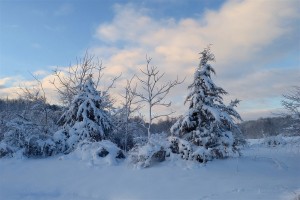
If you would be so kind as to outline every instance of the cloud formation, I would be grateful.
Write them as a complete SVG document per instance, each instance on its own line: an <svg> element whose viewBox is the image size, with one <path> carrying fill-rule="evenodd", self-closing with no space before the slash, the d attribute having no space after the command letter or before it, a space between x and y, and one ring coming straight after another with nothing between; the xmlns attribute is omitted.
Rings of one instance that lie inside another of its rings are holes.
<svg viewBox="0 0 300 200"><path fill-rule="evenodd" d="M212 49L216 56L217 61L214 65L217 71L216 82L230 92L226 100L237 98L243 99L240 110L247 120L247 112L254 116L254 106L257 106L256 113L266 113L274 108L274 104L269 104L268 100L277 99L277 105L281 95L288 87L298 84L300 79L299 60L296 55L299 50L299 6L297 1L282 1L234 0L226 2L219 10L207 10L205 14L197 18L185 18L178 20L172 18L158 19L151 17L151 10L137 7L133 4L115 5L115 17L111 22L98 26L95 36L104 43L101 47L94 47L94 51L100 56L109 48L112 52L111 56L105 56L105 64L111 68L112 73L125 69L127 74L138 73L138 69L145 64L145 55L147 54L154 58L153 62L173 80L178 73L181 77L187 77L185 84L178 88L172 97L182 102L186 92L186 86L192 82L191 78L199 57L197 53L209 44L213 44ZM279 65L275 63L285 59L287 55L293 55L294 64L285 66L284 62ZM255 105L250 109L246 110L246 105L251 104ZM262 106L265 110L259 110ZM121 46L120 48L111 48Z"/></svg>

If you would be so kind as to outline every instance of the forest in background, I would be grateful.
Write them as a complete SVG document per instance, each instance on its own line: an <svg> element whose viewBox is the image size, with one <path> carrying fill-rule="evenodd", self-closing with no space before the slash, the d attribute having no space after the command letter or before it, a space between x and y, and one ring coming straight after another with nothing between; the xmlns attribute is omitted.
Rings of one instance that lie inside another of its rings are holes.
<svg viewBox="0 0 300 200"><path fill-rule="evenodd" d="M275 116L273 117L261 118L254 120L249 120L238 123L244 137L248 139L253 139L279 135L279 134L288 135L295 135L289 129L294 122L293 118L289 116ZM29 102L23 99L0 99L0 135L0 139L2 138L6 128L5 122L8 120L13 118L13 116L19 115L24 112L24 108L28 107ZM171 126L178 120L178 117L166 117L159 120L153 124L152 129L152 133L161 133L163 132L169 135L171 134L170 131ZM63 107L56 105L50 105L49 103L48 108L53 111L55 119L58 120L63 111ZM146 128L141 128L141 129L146 137L147 132ZM143 119L136 116L136 121L143 121Z"/></svg>

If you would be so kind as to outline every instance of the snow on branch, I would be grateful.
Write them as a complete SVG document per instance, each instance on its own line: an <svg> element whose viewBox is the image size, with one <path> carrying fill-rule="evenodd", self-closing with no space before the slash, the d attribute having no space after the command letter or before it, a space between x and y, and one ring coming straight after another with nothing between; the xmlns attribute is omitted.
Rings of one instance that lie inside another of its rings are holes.
<svg viewBox="0 0 300 200"><path fill-rule="evenodd" d="M79 91L84 84L90 74L94 74L95 84L95 88L98 88L100 81L103 76L103 70L106 68L102 64L101 60L93 55L90 55L87 51L82 59L75 59L77 60L75 65L71 65L65 70L61 70L57 67L54 71L54 79L50 83L54 85L60 96L64 104L69 105L71 104L73 98ZM116 81L122 74L120 74L112 79L111 83L104 92L108 92L112 88L113 88Z"/></svg>

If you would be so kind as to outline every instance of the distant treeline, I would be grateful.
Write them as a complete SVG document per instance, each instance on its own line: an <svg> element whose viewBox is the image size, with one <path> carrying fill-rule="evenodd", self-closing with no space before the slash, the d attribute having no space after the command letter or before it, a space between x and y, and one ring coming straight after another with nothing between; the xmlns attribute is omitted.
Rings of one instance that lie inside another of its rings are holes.
<svg viewBox="0 0 300 200"><path fill-rule="evenodd" d="M292 118L288 116L286 117L276 117L260 118L256 120L246 121L243 122L239 124L239 126L245 138L261 138L267 136L272 136L280 134L288 135L290 134L289 127L291 127L294 122Z"/></svg>
<svg viewBox="0 0 300 200"><path fill-rule="evenodd" d="M1 99L0 97L0 141L3 136L4 132L6 132L6 123L15 118L16 116L21 115L25 112L29 113L33 111L31 111L32 105L31 105L33 102L23 99ZM164 119L161 119L151 127L151 131L154 133L161 133L163 132L170 136L170 129L172 125L176 122L178 118L174 118L168 117ZM57 122L64 109L64 107L56 105L52 105L48 104L47 107L49 110L54 111L50 114L55 115L53 117ZM143 131L146 136L147 131L145 128L140 128L140 131ZM143 119L137 116L135 116L137 122L138 121L143 121Z"/></svg>
<svg viewBox="0 0 300 200"><path fill-rule="evenodd" d="M267 136L272 136L280 134L289 134L289 128L293 123L292 117L270 117L268 118L260 118L256 120L246 121L239 124L239 126L245 138L261 138ZM24 110L31 112L25 108L30 106L28 106L28 101L21 99L11 99L13 100L5 99L0 99L0 112L2 115L0 114L0 130L4 128L3 123L11 118L16 117L14 116L8 115L7 111L15 115L22 114L19 112L24 112ZM164 132L169 135L170 133L170 127L176 122L178 118L173 118L167 117L169 118L161 119L157 122L153 124L152 129L152 133L160 133ZM56 105L48 105L48 108L57 113L56 119L58 119L63 109L64 108ZM1 138L1 132L3 133L5 131L0 131L0 140ZM146 130L144 130L144 131L146 135Z"/></svg>

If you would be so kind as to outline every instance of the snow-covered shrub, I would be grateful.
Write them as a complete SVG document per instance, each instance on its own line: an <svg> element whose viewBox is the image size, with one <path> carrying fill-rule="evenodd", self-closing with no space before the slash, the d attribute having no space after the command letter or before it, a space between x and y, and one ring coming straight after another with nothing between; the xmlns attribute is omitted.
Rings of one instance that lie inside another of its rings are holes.
<svg viewBox="0 0 300 200"><path fill-rule="evenodd" d="M204 163L211 160L216 157L221 158L229 157L233 157L238 155L236 151L232 151L232 148L204 148L206 147L196 145L185 140L174 136L170 136L167 140L171 143L170 147L171 153L176 154L180 154L181 158L185 160L192 160ZM229 131L228 135L223 138L222 138L221 142L222 142L224 146L228 146L232 145L232 134L231 136Z"/></svg>
<svg viewBox="0 0 300 200"><path fill-rule="evenodd" d="M56 146L54 142L50 136L44 133L42 128L39 126L21 117L17 117L6 125L11 129L4 134L4 139L0 142L1 154L3 156L13 156L17 152L22 152L23 155L27 157L43 157L50 156L56 153Z"/></svg>
<svg viewBox="0 0 300 200"><path fill-rule="evenodd" d="M42 94L40 89L36 88L31 89L25 88L23 90L24 94L18 99L1 101L2 105L0 109L0 138L1 150L0 157L7 156L17 156L36 157L41 157L50 156L56 153L56 146L52 139L53 133L58 130L58 126L56 123L60 115L61 108L58 106L49 105L46 100L45 96Z"/></svg>
<svg viewBox="0 0 300 200"><path fill-rule="evenodd" d="M152 134L145 145L138 145L129 151L129 156L128 158L130 163L134 165L134 166L138 168L142 168L149 167L152 163L165 161L166 157L170 155L170 142L167 140L165 135L161 134Z"/></svg>
<svg viewBox="0 0 300 200"><path fill-rule="evenodd" d="M143 140L147 140L146 134L147 134L143 125L144 122L143 122L141 118L137 117L132 118L126 117L126 111L124 117L124 109L119 109L115 115L113 117L114 128L112 132L110 134L108 139L115 143L116 144L122 149L126 152L131 149L137 144L142 144Z"/></svg>
<svg viewBox="0 0 300 200"><path fill-rule="evenodd" d="M113 120L114 125L114 129L111 133L109 139L115 143L126 152L130 149L136 144L134 139L138 137L142 137L145 129L143 125L144 125L144 120L140 117L132 115L141 108L138 104L136 92L136 86L131 86L135 76L134 76L129 80L128 80L125 88L124 95L121 95L123 98L121 105L118 109L114 109Z"/></svg>
<svg viewBox="0 0 300 200"><path fill-rule="evenodd" d="M204 162L214 158L225 158L229 156L238 154L237 146L241 138L237 136L241 134L241 133L234 119L241 120L240 116L234 108L240 102L237 100L233 101L228 105L224 105L222 96L228 93L224 89L214 84L211 77L215 72L213 67L208 63L216 58L214 56L210 51L209 47L200 53L201 57L200 63L194 74L194 78L193 83L188 87L191 91L188 95L185 102L189 102L189 111L171 127L171 133L189 142L193 146L194 152L194 158L200 162ZM233 137L233 131L235 131L235 137Z"/></svg>
<svg viewBox="0 0 300 200"><path fill-rule="evenodd" d="M109 112L105 109L106 107L107 99L106 101L107 96L105 92L98 92L95 87L94 83L91 76L89 76L82 85L79 85L80 89L78 94L74 96L74 98L70 106L66 112L62 116L59 121L59 124L63 125L63 130L59 130L55 135L55 139L62 150L66 151L68 153L74 150L80 142L85 140L97 142L107 138L109 133L112 129L113 125Z"/></svg>
<svg viewBox="0 0 300 200"><path fill-rule="evenodd" d="M34 136L29 139L27 144L25 147L24 155L28 157L44 157L51 156L57 153L56 145L52 138L44 135L40 135L38 136Z"/></svg>
<svg viewBox="0 0 300 200"><path fill-rule="evenodd" d="M286 142L281 134L280 135L274 136L272 136L264 138L263 143L264 144L269 146L273 146L284 145L286 144Z"/></svg>
<svg viewBox="0 0 300 200"><path fill-rule="evenodd" d="M84 161L89 161L96 165L99 164L104 164L113 165L117 164L120 159L124 159L126 157L125 156L122 150L113 143L107 140L103 140L99 142L94 142L86 141L80 142L74 152L74 154Z"/></svg>
<svg viewBox="0 0 300 200"><path fill-rule="evenodd" d="M13 152L12 149L10 149L6 143L2 142L0 142L0 158L10 156L8 157L12 156Z"/></svg>

